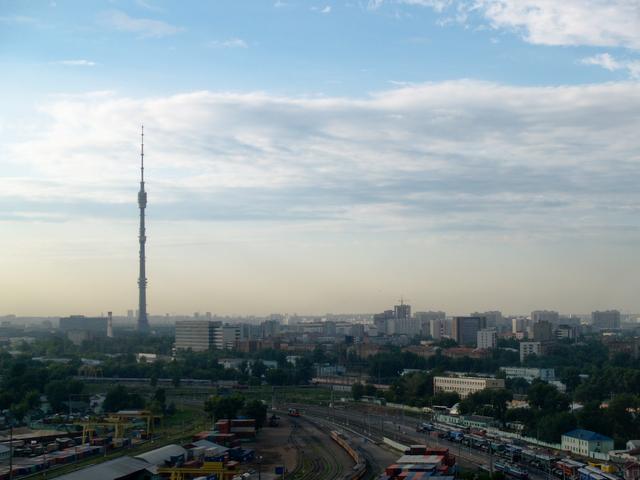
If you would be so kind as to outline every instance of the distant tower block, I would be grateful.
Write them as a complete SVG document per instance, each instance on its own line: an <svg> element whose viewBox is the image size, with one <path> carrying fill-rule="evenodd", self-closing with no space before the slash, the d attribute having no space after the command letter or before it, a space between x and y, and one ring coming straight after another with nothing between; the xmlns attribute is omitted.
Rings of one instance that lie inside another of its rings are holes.
<svg viewBox="0 0 640 480"><path fill-rule="evenodd" d="M107 337L112 338L113 338L113 324L112 313L113 312L109 311L108 314Z"/></svg>
<svg viewBox="0 0 640 480"><path fill-rule="evenodd" d="M145 211L147 203L147 193L145 192L144 175L144 128L142 125L141 140L141 173L140 190L138 194L138 202L140 213L139 240L139 277L138 281L139 291L139 305L137 323L137 331L145 332L149 330L149 326L147 314L146 297L147 278L146 277L146 263L145 248L146 240L145 217Z"/></svg>

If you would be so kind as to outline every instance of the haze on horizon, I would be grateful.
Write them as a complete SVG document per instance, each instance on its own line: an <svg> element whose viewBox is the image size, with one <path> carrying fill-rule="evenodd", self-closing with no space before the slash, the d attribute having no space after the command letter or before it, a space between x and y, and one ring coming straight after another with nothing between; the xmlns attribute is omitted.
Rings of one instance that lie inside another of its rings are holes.
<svg viewBox="0 0 640 480"><path fill-rule="evenodd" d="M518 314L546 308L571 313L610 308L638 312L640 176L640 3L636 0L300 0L192 2L188 10L177 2L149 0L0 2L0 83L3 107L0 113L0 314L56 315L122 312L136 307L139 129L144 122L146 163L148 304L150 314L205 312L232 314L375 312L389 307L403 294L417 310L440 309L450 313L495 309Z"/></svg>

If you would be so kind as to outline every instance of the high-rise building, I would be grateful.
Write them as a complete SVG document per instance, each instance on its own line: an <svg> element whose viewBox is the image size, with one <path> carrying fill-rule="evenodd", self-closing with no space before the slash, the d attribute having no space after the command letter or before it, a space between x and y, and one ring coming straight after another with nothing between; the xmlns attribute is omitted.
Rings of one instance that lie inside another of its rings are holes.
<svg viewBox="0 0 640 480"><path fill-rule="evenodd" d="M620 312L617 310L609 310L607 311L596 311L592 312L592 326L596 329L602 330L611 329L620 329Z"/></svg>
<svg viewBox="0 0 640 480"><path fill-rule="evenodd" d="M113 330L113 318L112 313L110 310L108 313L107 332L107 337L112 338L114 337Z"/></svg>
<svg viewBox="0 0 640 480"><path fill-rule="evenodd" d="M523 362L527 357L532 355L541 356L543 353L543 344L540 342L520 342L520 361Z"/></svg>
<svg viewBox="0 0 640 480"><path fill-rule="evenodd" d="M234 349L241 336L241 330L239 325L230 325L219 325L214 328L213 337L214 347L220 350L227 350Z"/></svg>
<svg viewBox="0 0 640 480"><path fill-rule="evenodd" d="M452 325L452 337L459 345L472 346L477 346L477 334L479 330L486 328L486 317L476 316L472 317L468 316L469 317L454 317Z"/></svg>
<svg viewBox="0 0 640 480"><path fill-rule="evenodd" d="M555 336L554 333L554 329L552 323L548 321L540 321L533 324L532 328L533 330L533 340L536 342L548 342L554 340Z"/></svg>
<svg viewBox="0 0 640 480"><path fill-rule="evenodd" d="M493 349L497 347L497 333L495 329L491 328L482 329L477 332L477 348L484 350Z"/></svg>
<svg viewBox="0 0 640 480"><path fill-rule="evenodd" d="M146 238L145 215L145 211L147 203L147 194L145 190L144 173L144 130L142 126L141 141L141 173L140 190L138 193L138 202L140 213L139 238L139 277L138 281L139 291L139 304L137 324L138 331L148 331L149 327L147 312L146 297L147 278L146 277L146 255L145 250Z"/></svg>
<svg viewBox="0 0 640 480"><path fill-rule="evenodd" d="M404 304L404 302L402 298L400 304L401 305L395 305L394 308L394 318L397 319L404 319L411 318L411 306L407 304Z"/></svg>
<svg viewBox="0 0 640 480"><path fill-rule="evenodd" d="M421 329L420 321L417 319L409 317L403 318L395 318L390 320L388 324L388 334L393 335L404 335L413 336L420 335Z"/></svg>
<svg viewBox="0 0 640 480"><path fill-rule="evenodd" d="M387 310L381 313L374 314L373 318L373 322L376 328L378 335L384 335L388 334L389 327L388 322L394 318L394 311Z"/></svg>
<svg viewBox="0 0 640 480"><path fill-rule="evenodd" d="M559 340L572 339L576 338L577 334L577 326L561 324L555 329L554 334L556 339Z"/></svg>
<svg viewBox="0 0 640 480"><path fill-rule="evenodd" d="M475 312L470 314L470 316L485 317L487 320L487 328L493 328L501 325L503 321L503 317L501 311L489 311L485 312Z"/></svg>
<svg viewBox="0 0 640 480"><path fill-rule="evenodd" d="M216 328L220 326L220 322L197 320L177 320L175 327L175 350L186 350L190 349L194 352L211 350L214 346L214 332Z"/></svg>
<svg viewBox="0 0 640 480"><path fill-rule="evenodd" d="M267 338L274 337L278 335L280 331L280 323L276 320L266 320L261 323L262 335L263 338Z"/></svg>
<svg viewBox="0 0 640 480"><path fill-rule="evenodd" d="M98 335L107 335L108 327L108 319L103 317L86 317L82 315L72 315L72 316L60 318L59 323L59 331L66 333L73 331L80 332L80 331L87 332Z"/></svg>
<svg viewBox="0 0 640 480"><path fill-rule="evenodd" d="M556 326L559 322L559 313L556 311L539 310L531 312L531 321L535 324L542 321L546 321Z"/></svg>
<svg viewBox="0 0 640 480"><path fill-rule="evenodd" d="M429 335L435 340L440 340L445 334L445 319L431 319L429 322Z"/></svg>
<svg viewBox="0 0 640 480"><path fill-rule="evenodd" d="M445 320L446 316L445 312L439 311L429 311L425 312L415 312L414 317L419 321L420 325L420 329L421 335L426 336L430 336L435 339L439 339L442 335L443 326L441 322ZM432 331L431 325L434 321L438 322L439 327L435 329L437 332L437 338Z"/></svg>
<svg viewBox="0 0 640 480"><path fill-rule="evenodd" d="M526 325L527 321L525 318L517 317L518 318L513 318L511 319L512 327L512 332L513 334L517 334L520 332L525 332L526 330Z"/></svg>

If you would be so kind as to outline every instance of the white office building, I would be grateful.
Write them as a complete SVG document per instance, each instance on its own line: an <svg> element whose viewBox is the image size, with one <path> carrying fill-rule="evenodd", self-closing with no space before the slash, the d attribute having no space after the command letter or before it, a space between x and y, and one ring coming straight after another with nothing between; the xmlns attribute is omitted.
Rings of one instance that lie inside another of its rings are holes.
<svg viewBox="0 0 640 480"><path fill-rule="evenodd" d="M505 389L505 380L487 377L440 377L436 376L434 379L434 392L454 392L459 394L462 399L471 394L486 389Z"/></svg>

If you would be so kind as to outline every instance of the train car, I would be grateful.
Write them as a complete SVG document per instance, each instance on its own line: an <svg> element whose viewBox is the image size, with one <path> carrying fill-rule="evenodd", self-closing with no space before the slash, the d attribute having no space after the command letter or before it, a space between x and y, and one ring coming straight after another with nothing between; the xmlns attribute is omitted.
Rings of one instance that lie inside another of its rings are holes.
<svg viewBox="0 0 640 480"><path fill-rule="evenodd" d="M486 438L473 434L469 434L464 437L463 443L473 448L479 448L479 449L484 447L486 449L488 445L488 442Z"/></svg>
<svg viewBox="0 0 640 480"><path fill-rule="evenodd" d="M522 469L513 465L506 463L498 462L494 462L494 469L514 478L521 480L528 480L528 473Z"/></svg>
<svg viewBox="0 0 640 480"><path fill-rule="evenodd" d="M565 458L556 462L555 466L560 472L560 476L565 479L570 480L575 480L578 476L578 470L586 466L584 463L569 458Z"/></svg>

